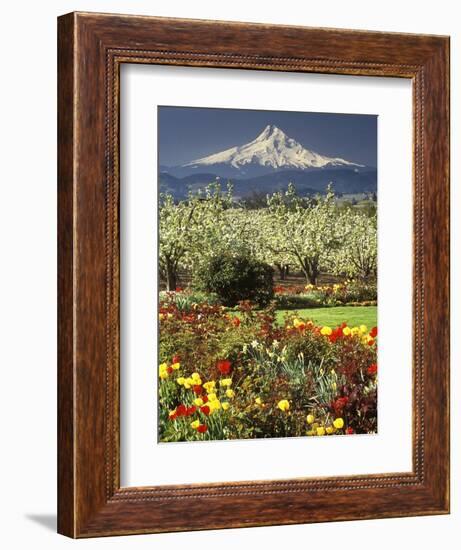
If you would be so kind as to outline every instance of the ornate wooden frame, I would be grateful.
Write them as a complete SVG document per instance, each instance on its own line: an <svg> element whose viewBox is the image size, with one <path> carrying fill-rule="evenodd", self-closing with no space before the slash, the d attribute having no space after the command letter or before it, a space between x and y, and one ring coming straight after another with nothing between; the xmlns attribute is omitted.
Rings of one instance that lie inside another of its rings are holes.
<svg viewBox="0 0 461 550"><path fill-rule="evenodd" d="M58 18L59 115L58 210L59 227L58 430L59 463L58 486L58 531L64 535L79 537L280 524L449 513L449 41L448 37L129 16L73 13ZM411 472L344 477L145 487L120 487L119 478L119 148L119 71L121 62L376 76L402 77L412 79L414 107L414 253L413 468Z"/></svg>

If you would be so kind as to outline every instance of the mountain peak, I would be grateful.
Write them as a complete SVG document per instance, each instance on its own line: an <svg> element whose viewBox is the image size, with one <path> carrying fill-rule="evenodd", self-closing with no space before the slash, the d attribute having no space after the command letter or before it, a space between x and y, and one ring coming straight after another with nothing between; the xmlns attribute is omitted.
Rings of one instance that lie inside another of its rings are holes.
<svg viewBox="0 0 461 550"><path fill-rule="evenodd" d="M290 169L305 170L303 169L343 166L352 166L361 167L363 166L340 158L333 158L325 156L305 148L297 141L289 137L280 128L269 123L256 138L248 143L225 150L193 161L183 165L183 167L199 168L215 165L226 165L244 174L250 167L257 167L271 170Z"/></svg>
<svg viewBox="0 0 461 550"><path fill-rule="evenodd" d="M273 137L287 137L285 133L280 129L276 126L272 124L268 124L261 133L260 133L256 139L258 140L267 139Z"/></svg>

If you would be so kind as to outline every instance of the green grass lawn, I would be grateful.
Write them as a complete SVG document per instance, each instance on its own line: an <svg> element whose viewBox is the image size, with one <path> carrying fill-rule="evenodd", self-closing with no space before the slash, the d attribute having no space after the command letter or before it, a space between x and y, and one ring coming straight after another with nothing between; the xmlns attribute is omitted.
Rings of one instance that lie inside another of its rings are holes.
<svg viewBox="0 0 461 550"><path fill-rule="evenodd" d="M302 309L296 311L300 318L313 321L317 325L334 327L344 322L351 326L358 326L362 324L366 325L370 329L377 325L377 306L342 306L338 307L330 307ZM280 310L276 312L278 324L283 324L283 320L286 313L293 314L294 311Z"/></svg>

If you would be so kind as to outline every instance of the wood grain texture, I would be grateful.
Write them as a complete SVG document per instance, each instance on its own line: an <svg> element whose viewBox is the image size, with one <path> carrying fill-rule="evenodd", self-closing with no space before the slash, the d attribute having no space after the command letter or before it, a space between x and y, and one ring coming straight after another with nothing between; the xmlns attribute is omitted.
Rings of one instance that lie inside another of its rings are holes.
<svg viewBox="0 0 461 550"><path fill-rule="evenodd" d="M449 508L449 230L449 40L445 37L113 15L74 13L59 18L59 119L59 162L58 166L59 210L59 366L59 417L58 532L75 537L264 525L446 513ZM414 95L414 232L413 471L381 475L168 486L120 488L119 397L119 73L120 63L140 63L412 78Z"/></svg>
<svg viewBox="0 0 461 550"><path fill-rule="evenodd" d="M74 450L73 442L74 434L74 382L73 345L74 337L73 314L74 295L73 282L73 247L74 243L73 230L73 181L74 151L73 142L74 128L73 119L75 108L73 100L74 78L73 64L74 48L74 26L71 18L61 18L58 22L58 169L58 326L58 461L58 532L75 535L75 509L73 496L75 487Z"/></svg>

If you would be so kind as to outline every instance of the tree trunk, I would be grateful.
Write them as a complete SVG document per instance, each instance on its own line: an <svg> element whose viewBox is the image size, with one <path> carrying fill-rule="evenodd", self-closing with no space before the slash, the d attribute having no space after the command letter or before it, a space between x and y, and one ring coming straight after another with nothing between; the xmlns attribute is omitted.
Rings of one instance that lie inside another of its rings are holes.
<svg viewBox="0 0 461 550"><path fill-rule="evenodd" d="M315 286L316 286L318 277L318 273L314 272L312 272L309 270L303 270L306 280L306 282Z"/></svg>
<svg viewBox="0 0 461 550"><path fill-rule="evenodd" d="M319 276L318 261L315 259L310 260L305 259L303 263L303 272L306 278L307 282L315 286L317 284L318 276Z"/></svg>
<svg viewBox="0 0 461 550"><path fill-rule="evenodd" d="M177 274L173 262L172 262L168 260L166 262L166 277L167 291L175 291L177 287Z"/></svg>
<svg viewBox="0 0 461 550"><path fill-rule="evenodd" d="M278 267L280 278L280 280L285 281L288 274L289 268L289 266L287 265L280 264L276 264L277 269Z"/></svg>

